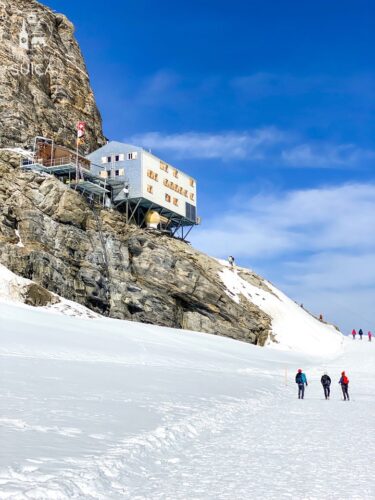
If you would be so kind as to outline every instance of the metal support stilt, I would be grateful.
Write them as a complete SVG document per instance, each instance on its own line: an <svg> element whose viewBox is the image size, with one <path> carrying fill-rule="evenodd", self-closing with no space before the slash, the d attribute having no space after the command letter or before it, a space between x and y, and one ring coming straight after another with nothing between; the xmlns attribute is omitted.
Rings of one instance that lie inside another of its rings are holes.
<svg viewBox="0 0 375 500"><path fill-rule="evenodd" d="M130 223L136 213L137 210L140 204L141 200L138 200L138 201L133 211L132 211L128 222Z"/></svg>

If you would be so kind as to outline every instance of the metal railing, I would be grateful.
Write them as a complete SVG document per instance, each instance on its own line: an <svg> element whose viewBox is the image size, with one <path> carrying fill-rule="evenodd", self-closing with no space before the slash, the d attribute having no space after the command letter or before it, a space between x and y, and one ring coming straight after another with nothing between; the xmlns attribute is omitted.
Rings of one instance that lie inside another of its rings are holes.
<svg viewBox="0 0 375 500"><path fill-rule="evenodd" d="M45 160L41 158L27 159L21 159L21 166L25 167L35 165L40 165L46 168L50 168L68 165L76 167L76 159L70 155L66 157L50 160ZM90 165L82 161L78 161L78 165L79 167L89 171L90 169Z"/></svg>
<svg viewBox="0 0 375 500"><path fill-rule="evenodd" d="M75 160L71 157L62 157L64 158L60 158L51 160L41 160L42 165L46 167L53 167L65 165L75 165ZM79 165L81 164L79 161Z"/></svg>

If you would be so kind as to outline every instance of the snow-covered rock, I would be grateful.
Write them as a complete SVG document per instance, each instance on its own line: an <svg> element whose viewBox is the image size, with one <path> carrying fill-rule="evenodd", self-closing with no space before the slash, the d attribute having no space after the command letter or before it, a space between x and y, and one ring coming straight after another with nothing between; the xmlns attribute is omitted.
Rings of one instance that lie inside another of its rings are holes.
<svg viewBox="0 0 375 500"><path fill-rule="evenodd" d="M242 268L223 266L220 276L226 287L228 295L237 303L245 300L255 304L271 318L271 335L267 344L280 349L297 351L320 355L331 354L339 351L343 343L343 335L332 325L326 324L316 318L267 281L259 281L252 272Z"/></svg>
<svg viewBox="0 0 375 500"><path fill-rule="evenodd" d="M101 316L88 309L81 305L58 296L41 287L30 280L18 276L0 264L0 302L7 304L22 304L26 306L40 307L53 312L71 316L89 318L100 318Z"/></svg>

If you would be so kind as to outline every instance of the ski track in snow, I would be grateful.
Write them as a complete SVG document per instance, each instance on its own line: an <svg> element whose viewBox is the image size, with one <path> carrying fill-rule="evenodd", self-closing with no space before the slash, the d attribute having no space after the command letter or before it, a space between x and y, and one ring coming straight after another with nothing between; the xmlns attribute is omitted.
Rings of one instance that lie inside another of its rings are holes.
<svg viewBox="0 0 375 500"><path fill-rule="evenodd" d="M166 500L213 499L374 500L375 492L372 471L375 458L375 407L372 381L375 374L375 343L331 340L337 333L323 329L330 338L321 337L321 352L327 344L329 356L325 357L258 347L220 337L113 320L75 318L0 302L0 474L0 499L161 499ZM299 366L305 370L309 381L304 401L297 400L294 373ZM352 401L343 403L337 382L342 368L348 371ZM332 399L325 402L319 380L323 370L328 370L332 380Z"/></svg>

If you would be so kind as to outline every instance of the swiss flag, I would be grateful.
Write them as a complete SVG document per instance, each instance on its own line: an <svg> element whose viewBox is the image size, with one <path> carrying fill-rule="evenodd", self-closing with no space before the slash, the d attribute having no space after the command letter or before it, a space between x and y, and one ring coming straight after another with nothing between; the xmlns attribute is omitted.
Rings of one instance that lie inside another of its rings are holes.
<svg viewBox="0 0 375 500"><path fill-rule="evenodd" d="M78 122L77 125L77 136L78 138L82 138L85 134L86 122Z"/></svg>

